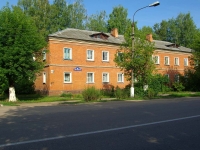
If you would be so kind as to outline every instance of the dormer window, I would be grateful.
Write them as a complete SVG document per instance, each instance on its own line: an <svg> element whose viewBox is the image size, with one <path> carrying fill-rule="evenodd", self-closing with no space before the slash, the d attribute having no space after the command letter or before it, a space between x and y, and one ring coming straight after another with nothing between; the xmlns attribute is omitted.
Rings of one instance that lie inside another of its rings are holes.
<svg viewBox="0 0 200 150"><path fill-rule="evenodd" d="M90 35L91 37L95 38L104 39L102 40L107 40L109 36L107 34L100 32L102 33L98 33Z"/></svg>
<svg viewBox="0 0 200 150"><path fill-rule="evenodd" d="M167 47L174 48L178 48L179 46L179 45L174 43L172 44L166 45Z"/></svg>

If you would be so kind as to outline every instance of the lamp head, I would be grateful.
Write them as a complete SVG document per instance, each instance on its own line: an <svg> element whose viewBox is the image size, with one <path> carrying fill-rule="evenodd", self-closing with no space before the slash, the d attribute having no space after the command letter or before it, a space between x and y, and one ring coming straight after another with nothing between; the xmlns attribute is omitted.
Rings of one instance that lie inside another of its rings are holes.
<svg viewBox="0 0 200 150"><path fill-rule="evenodd" d="M149 5L149 7L154 7L160 5L160 2L158 1L155 2Z"/></svg>

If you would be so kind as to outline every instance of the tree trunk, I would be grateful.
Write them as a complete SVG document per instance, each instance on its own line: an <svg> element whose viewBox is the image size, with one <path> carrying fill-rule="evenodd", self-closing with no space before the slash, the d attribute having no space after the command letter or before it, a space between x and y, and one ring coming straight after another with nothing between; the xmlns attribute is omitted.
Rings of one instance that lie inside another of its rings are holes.
<svg viewBox="0 0 200 150"><path fill-rule="evenodd" d="M10 102L14 102L17 101L15 92L15 88L13 87L9 87L9 100Z"/></svg>

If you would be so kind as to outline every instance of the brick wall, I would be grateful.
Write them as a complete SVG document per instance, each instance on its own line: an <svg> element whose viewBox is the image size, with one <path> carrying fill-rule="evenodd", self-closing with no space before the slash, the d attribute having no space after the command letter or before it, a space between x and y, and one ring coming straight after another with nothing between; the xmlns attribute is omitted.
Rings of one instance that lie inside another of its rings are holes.
<svg viewBox="0 0 200 150"><path fill-rule="evenodd" d="M99 89L106 88L113 86L115 87L118 86L124 88L128 83L124 76L124 82L118 83L117 80L117 74L123 72L119 68L118 69L113 61L116 50L120 47L116 45L111 45L107 44L78 41L70 40L64 40L50 39L49 46L49 51L47 54L47 60L46 58L47 66L44 71L47 75L47 80L46 84L42 84L42 76L39 76L37 80L35 85L37 90L44 90L48 89L48 95L58 95L64 92L79 92L86 88L90 86L94 86ZM72 60L63 60L63 48L72 48ZM71 73L72 79L72 83L64 83L64 72L68 72ZM86 55L88 49L94 50L94 61L88 61ZM87 83L87 75L88 71L94 73L94 83ZM109 62L102 61L102 51L106 51L109 52ZM102 73L109 73L109 83L103 83L102 81ZM82 71L77 71L73 70L78 66Z"/></svg>

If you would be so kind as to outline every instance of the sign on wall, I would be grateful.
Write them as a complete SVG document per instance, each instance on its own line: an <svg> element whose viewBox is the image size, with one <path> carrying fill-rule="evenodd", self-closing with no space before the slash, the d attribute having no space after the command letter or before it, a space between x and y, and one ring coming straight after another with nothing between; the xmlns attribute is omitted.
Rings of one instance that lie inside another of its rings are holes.
<svg viewBox="0 0 200 150"><path fill-rule="evenodd" d="M83 70L79 67L77 67L73 69L75 70L73 71L81 71Z"/></svg>

